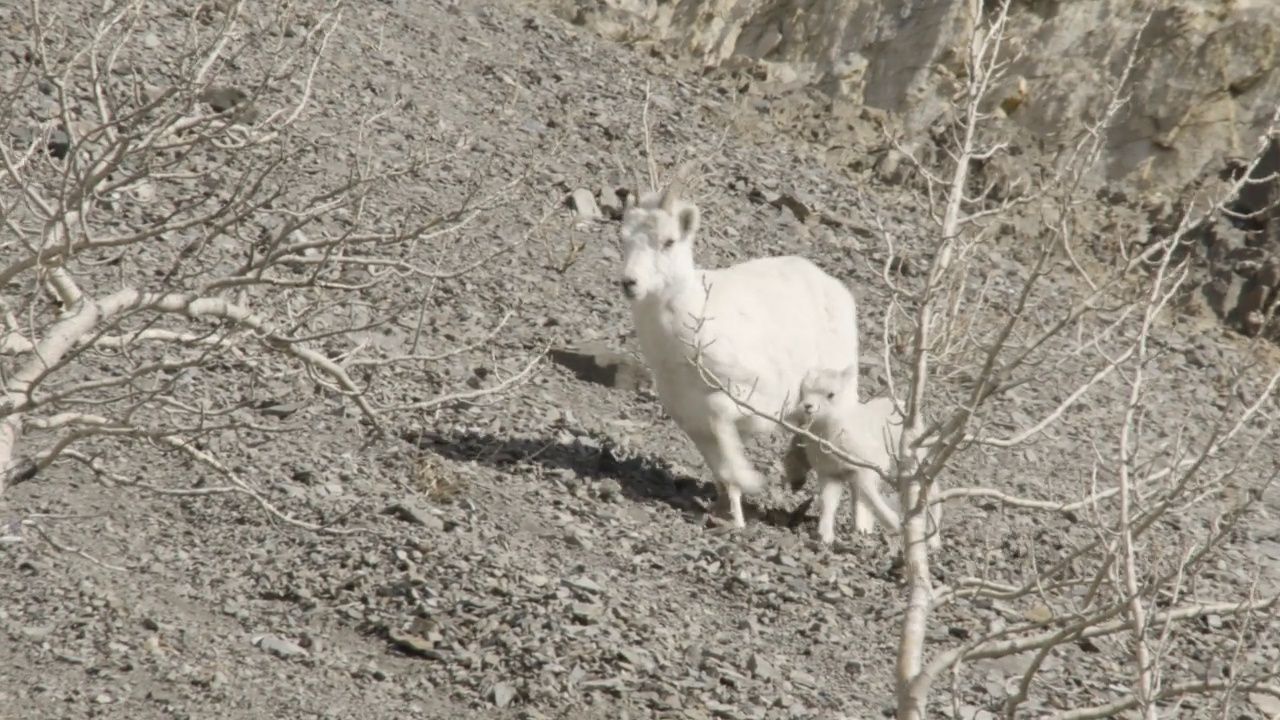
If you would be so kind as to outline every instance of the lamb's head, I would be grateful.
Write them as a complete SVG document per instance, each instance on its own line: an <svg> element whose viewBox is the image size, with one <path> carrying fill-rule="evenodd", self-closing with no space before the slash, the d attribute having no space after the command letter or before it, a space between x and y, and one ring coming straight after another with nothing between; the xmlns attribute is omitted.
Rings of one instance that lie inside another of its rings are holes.
<svg viewBox="0 0 1280 720"><path fill-rule="evenodd" d="M629 194L625 200L621 234L623 249L623 269L620 284L625 295L634 302L661 292L668 287L688 281L694 274L692 243L699 226L699 212L696 206L678 198L674 187L668 187L664 193L650 193L636 201Z"/></svg>
<svg viewBox="0 0 1280 720"><path fill-rule="evenodd" d="M842 369L815 368L808 371L802 380L795 408L795 414L801 423L807 423L825 414L831 409L857 402L857 365L851 365Z"/></svg>

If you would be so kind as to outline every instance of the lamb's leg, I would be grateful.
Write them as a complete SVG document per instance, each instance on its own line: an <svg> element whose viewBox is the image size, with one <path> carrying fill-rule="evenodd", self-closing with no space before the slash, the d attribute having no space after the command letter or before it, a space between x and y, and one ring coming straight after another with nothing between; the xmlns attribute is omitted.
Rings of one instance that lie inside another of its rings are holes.
<svg viewBox="0 0 1280 720"><path fill-rule="evenodd" d="M818 482L819 513L818 534L822 543L830 545L834 540L834 528L836 512L845 485L849 478L844 474L819 475Z"/></svg>
<svg viewBox="0 0 1280 720"><path fill-rule="evenodd" d="M803 487L810 466L805 447L803 435L793 434L788 450L783 459L783 470L784 478L793 490L798 490Z"/></svg>
<svg viewBox="0 0 1280 720"><path fill-rule="evenodd" d="M867 534L873 532L875 525L875 516L868 500L864 499L862 491L855 491L853 495L853 503L854 527L855 531L861 534Z"/></svg>
<svg viewBox="0 0 1280 720"><path fill-rule="evenodd" d="M855 488L855 529L862 534L872 532L876 519L889 530L893 532L899 532L901 527L900 519L895 511L889 507L879 490L880 476L876 471L865 468L857 468L853 471ZM859 509L862 510L863 525L859 526Z"/></svg>

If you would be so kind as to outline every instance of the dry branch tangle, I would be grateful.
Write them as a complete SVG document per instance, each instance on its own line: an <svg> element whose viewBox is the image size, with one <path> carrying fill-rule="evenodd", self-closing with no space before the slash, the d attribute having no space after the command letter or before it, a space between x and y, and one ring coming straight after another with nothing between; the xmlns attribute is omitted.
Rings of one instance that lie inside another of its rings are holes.
<svg viewBox="0 0 1280 720"><path fill-rule="evenodd" d="M284 517L211 449L207 437L243 430L266 434L305 431L306 424L261 423L252 408L302 389L357 408L367 429L382 434L389 415L469 402L510 389L529 378L542 357L535 349L486 387L441 391L409 402L378 382L376 367L397 362L430 373L432 364L491 344L510 319L510 311L478 340L438 346L418 312L440 285L490 269L494 261L526 240L469 237L470 226L523 185L524 174L486 189L476 184L451 208L424 208L417 197L406 203L401 186L428 178L433 164L448 159L411 151L395 158L375 153L374 126L397 106L374 110L354 127L331 133L309 115L312 87L329 45L341 31L346 0L304 2L282 6L264 24L243 0L191 15L185 43L160 79L128 71L143 42L135 30L153 9L137 0L80 19L93 25L93 43L62 47L67 19L41 15L38 3L26 9L36 34L16 83L3 91L0 132L26 141L0 147L0 248L0 297L3 404L0 408L0 489L62 460L74 461L107 482L125 482L163 493L187 492L122 478L111 470L113 456L130 444L178 451L229 483L218 491L245 493L270 513ZM53 115L29 133L37 108L53 106ZM375 348L367 337L385 329L394 339ZM344 321L339 311L363 310L363 318ZM231 76L248 92L214 80Z"/></svg>

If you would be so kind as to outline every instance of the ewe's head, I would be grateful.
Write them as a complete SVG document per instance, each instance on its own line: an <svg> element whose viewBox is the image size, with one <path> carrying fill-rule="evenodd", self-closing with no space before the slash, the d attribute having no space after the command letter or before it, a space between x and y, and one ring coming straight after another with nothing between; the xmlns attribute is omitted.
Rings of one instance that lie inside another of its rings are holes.
<svg viewBox="0 0 1280 720"><path fill-rule="evenodd" d="M626 200L621 233L623 248L623 270L620 282L623 292L629 299L636 301L660 292L672 285L689 279L694 272L692 242L699 225L699 212L696 205L677 199L675 187L669 187L662 194L650 193L636 202L629 195Z"/></svg>
<svg viewBox="0 0 1280 720"><path fill-rule="evenodd" d="M843 369L833 369L817 368L809 370L802 380L796 410L801 419L808 421L824 413L830 408L858 400L856 396L857 365L851 365Z"/></svg>

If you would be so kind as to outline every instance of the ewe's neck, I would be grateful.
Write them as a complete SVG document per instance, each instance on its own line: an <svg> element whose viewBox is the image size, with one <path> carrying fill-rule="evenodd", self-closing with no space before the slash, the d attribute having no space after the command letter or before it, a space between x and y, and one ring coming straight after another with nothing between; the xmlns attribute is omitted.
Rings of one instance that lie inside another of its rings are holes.
<svg viewBox="0 0 1280 720"><path fill-rule="evenodd" d="M690 266L689 268L670 277L662 293L668 304L682 304L695 301L700 306L706 299L706 289L702 281L704 273Z"/></svg>

